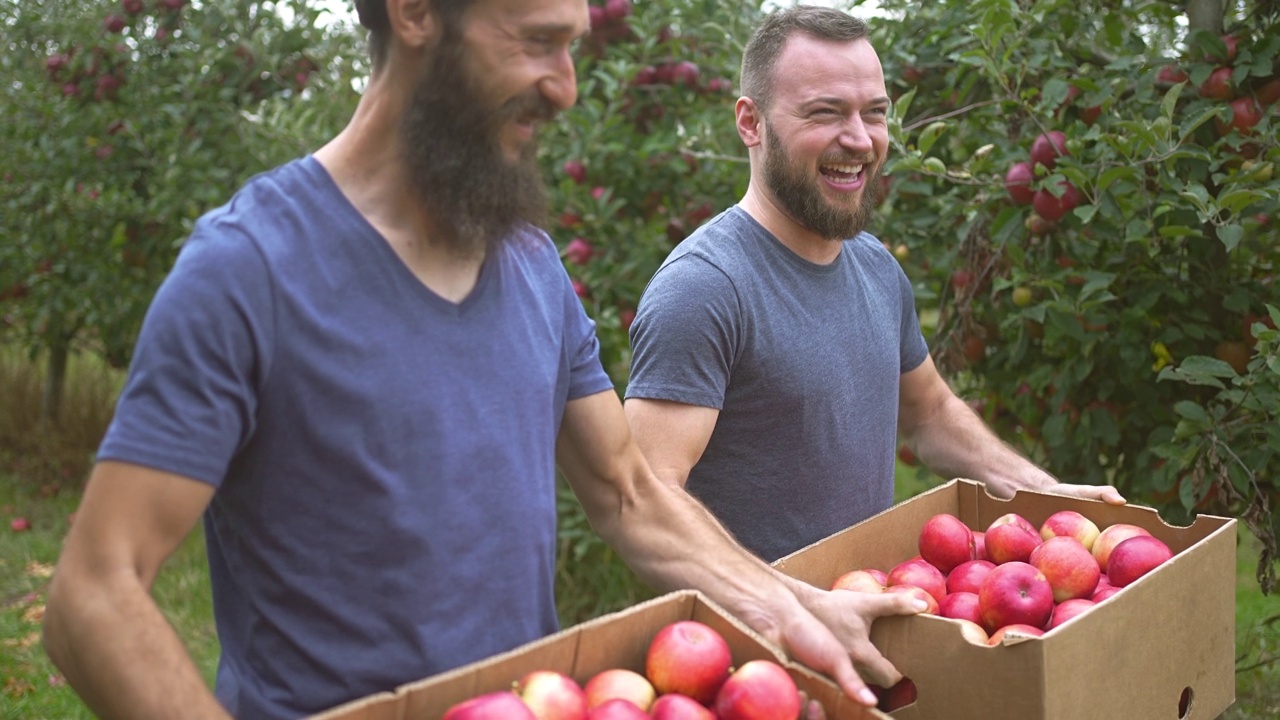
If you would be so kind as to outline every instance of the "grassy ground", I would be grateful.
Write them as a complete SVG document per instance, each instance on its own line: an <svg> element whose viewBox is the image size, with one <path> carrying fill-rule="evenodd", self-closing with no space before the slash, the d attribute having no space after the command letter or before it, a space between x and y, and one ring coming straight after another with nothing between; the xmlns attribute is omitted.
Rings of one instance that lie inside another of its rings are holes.
<svg viewBox="0 0 1280 720"><path fill-rule="evenodd" d="M39 385L25 361L0 347L0 506L0 720L77 720L91 716L46 657L39 642L39 630L49 578L79 498L80 483L109 414L110 400L118 390L119 377L104 373L92 364L73 363L68 380L68 411L57 439L31 431L37 424L31 408L38 407ZM1280 715L1280 596L1263 597L1253 576L1258 553L1252 536L1242 530L1238 554L1237 597L1237 701L1222 720L1272 720ZM155 597L207 679L212 682L220 647L212 627L209 585L201 533L198 528L167 563L156 584ZM900 465L897 500L904 500L937 484L937 478ZM12 532L9 523L23 517L30 523L30 531ZM579 575L578 580L586 593L599 578ZM586 558L588 564L610 565L609 558ZM575 609L590 615L591 602ZM600 573L616 580L619 575L601 568ZM562 586L570 579L561 574Z"/></svg>

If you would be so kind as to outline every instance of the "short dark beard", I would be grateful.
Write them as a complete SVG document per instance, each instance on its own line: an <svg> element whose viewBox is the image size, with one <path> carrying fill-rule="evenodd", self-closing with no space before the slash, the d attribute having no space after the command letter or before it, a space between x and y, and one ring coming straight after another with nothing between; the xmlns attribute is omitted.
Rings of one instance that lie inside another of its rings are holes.
<svg viewBox="0 0 1280 720"><path fill-rule="evenodd" d="M435 233L429 242L442 244L461 257L480 257L502 244L519 224L544 225L547 214L547 197L535 159L536 143L528 143L515 164L508 160L500 144L500 132L512 117L544 121L554 116L555 108L536 90L494 107L494 100L483 96L468 70L465 51L456 32L442 39L433 61L416 88L400 125L409 179L429 213Z"/></svg>
<svg viewBox="0 0 1280 720"><path fill-rule="evenodd" d="M879 176L881 164L864 163L864 189L856 206L849 208L833 205L801 168L796 167L781 140L766 122L765 183L782 207L794 220L812 232L826 239L839 241L855 237L869 225L880 189ZM849 164L858 164L858 159L848 159Z"/></svg>

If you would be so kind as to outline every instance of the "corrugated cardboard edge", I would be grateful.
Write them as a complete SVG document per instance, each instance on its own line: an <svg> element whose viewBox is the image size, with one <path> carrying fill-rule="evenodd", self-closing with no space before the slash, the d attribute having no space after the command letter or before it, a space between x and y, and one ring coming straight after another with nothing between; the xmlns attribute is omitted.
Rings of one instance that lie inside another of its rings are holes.
<svg viewBox="0 0 1280 720"><path fill-rule="evenodd" d="M311 720L432 720L440 717L449 706L478 695L511 688L523 675L534 670L550 669L568 673L581 683L604 668L623 667L643 673L648 644L659 629L675 621L690 619L705 623L724 636L738 665L754 659L769 659L783 666L804 693L822 703L830 720L859 720L889 716L861 707L844 696L832 681L788 659L783 651L699 591L685 590L663 595L617 612L608 614L475 663L395 688L396 690L354 700L317 715Z"/></svg>

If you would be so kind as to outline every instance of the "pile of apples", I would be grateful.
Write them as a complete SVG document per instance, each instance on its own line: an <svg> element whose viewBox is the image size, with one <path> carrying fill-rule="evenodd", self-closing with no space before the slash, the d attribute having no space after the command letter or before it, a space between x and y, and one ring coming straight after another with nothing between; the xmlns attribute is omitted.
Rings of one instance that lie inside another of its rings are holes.
<svg viewBox="0 0 1280 720"><path fill-rule="evenodd" d="M852 570L836 579L831 589L908 593L926 602L929 613L960 621L964 638L975 644L1000 645L1008 632L1038 637L1095 606L1173 557L1169 547L1142 527L1121 522L1101 528L1078 512L1066 510L1051 514L1039 528L1017 513L1008 513L994 520L985 531L973 531L954 515L944 513L931 517L921 529L918 542L920 554L886 571L872 568Z"/></svg>
<svg viewBox="0 0 1280 720"><path fill-rule="evenodd" d="M644 674L623 667L601 670L581 685L568 675L552 670L538 670L528 673L509 690L490 693L461 702L446 711L442 720L798 720L802 702L797 686L783 667L769 660L751 660L734 669L730 647L722 635L706 624L690 620L671 623L660 630L649 643Z"/></svg>

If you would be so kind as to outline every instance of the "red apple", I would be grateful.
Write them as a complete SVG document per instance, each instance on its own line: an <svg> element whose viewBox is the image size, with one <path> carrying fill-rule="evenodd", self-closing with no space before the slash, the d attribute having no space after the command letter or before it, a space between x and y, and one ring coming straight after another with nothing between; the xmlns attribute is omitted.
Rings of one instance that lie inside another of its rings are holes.
<svg viewBox="0 0 1280 720"><path fill-rule="evenodd" d="M536 720L536 716L520 699L516 694L510 691L500 691L478 696L454 705L444 712L442 720Z"/></svg>
<svg viewBox="0 0 1280 720"><path fill-rule="evenodd" d="M994 525L986 531L985 544L989 561L998 566L1013 561L1024 562L1028 561L1032 552L1042 541L1037 531L1015 523L1006 523L1001 525Z"/></svg>
<svg viewBox="0 0 1280 720"><path fill-rule="evenodd" d="M1219 118L1215 118L1215 128L1220 136L1224 136L1235 130L1242 134L1249 134L1254 126L1261 122L1263 115L1263 109L1253 97L1243 96L1232 100L1229 104L1232 110L1232 116L1229 121Z"/></svg>
<svg viewBox="0 0 1280 720"><path fill-rule="evenodd" d="M674 692L687 695L704 704L712 702L721 686L729 676L732 660L730 649L723 637L711 627L696 621L679 621L666 626L656 634L649 647L646 659L646 675L659 695Z"/></svg>
<svg viewBox="0 0 1280 720"><path fill-rule="evenodd" d="M569 160L564 163L562 168L566 175L570 177L575 183L581 184L585 182L587 178L587 171L584 163L579 160Z"/></svg>
<svg viewBox="0 0 1280 720"><path fill-rule="evenodd" d="M914 682L905 677L888 689L873 684L867 685L878 697L877 710L883 712L890 712L914 703L917 698L917 690Z"/></svg>
<svg viewBox="0 0 1280 720"><path fill-rule="evenodd" d="M564 674L548 670L536 670L525 675L517 684L517 694L538 720L583 720L588 710L587 701L584 691L574 679Z"/></svg>
<svg viewBox="0 0 1280 720"><path fill-rule="evenodd" d="M1035 178L1032 164L1028 162L1018 162L1009 168L1005 178L1005 187L1009 195L1015 204L1023 206L1030 205L1035 192L1029 187Z"/></svg>
<svg viewBox="0 0 1280 720"><path fill-rule="evenodd" d="M962 591L949 594L939 602L938 616L947 618L968 620L980 624L982 621L979 609L979 596L974 592Z"/></svg>
<svg viewBox="0 0 1280 720"><path fill-rule="evenodd" d="M594 708L608 700L621 699L629 701L646 712L655 699L656 693L651 683L640 673L624 668L611 668L602 671L591 677L583 687L588 708Z"/></svg>
<svg viewBox="0 0 1280 720"><path fill-rule="evenodd" d="M898 585L912 585L920 588L932 595L938 603L946 594L946 579L944 574L935 567L923 559L912 559L897 565L888 572L886 582L887 587Z"/></svg>
<svg viewBox="0 0 1280 720"><path fill-rule="evenodd" d="M1087 549L1091 551L1094 542L1100 531L1096 524L1078 512L1070 510L1057 511L1049 516L1041 526L1040 531L1041 538L1046 541L1057 536L1066 536L1075 538Z"/></svg>
<svg viewBox="0 0 1280 720"><path fill-rule="evenodd" d="M631 14L632 6L630 0L606 0L604 7L605 19L615 21L620 20Z"/></svg>
<svg viewBox="0 0 1280 720"><path fill-rule="evenodd" d="M1233 62L1237 55L1238 51L1239 40L1235 35L1229 34L1224 34L1219 37L1223 42L1225 46L1225 54L1217 52L1216 49L1212 50L1206 55L1206 59L1215 62L1229 64Z"/></svg>
<svg viewBox="0 0 1280 720"><path fill-rule="evenodd" d="M739 667L725 682L716 695L714 708L718 720L797 720L801 710L801 699L797 686L785 669L776 663L768 660L751 660Z"/></svg>
<svg viewBox="0 0 1280 720"><path fill-rule="evenodd" d="M1174 65L1165 65L1157 72L1156 83L1163 86L1170 86L1181 82L1185 82L1189 80L1188 75L1182 70Z"/></svg>
<svg viewBox="0 0 1280 720"><path fill-rule="evenodd" d="M847 590L872 593L881 593L884 589L884 585L876 576L865 570L853 570L842 575L833 582L831 590Z"/></svg>
<svg viewBox="0 0 1280 720"><path fill-rule="evenodd" d="M1034 533L1040 532L1036 526L1024 517L1016 513L1007 513L998 517L988 525L987 532L992 528L1007 524L1016 524Z"/></svg>
<svg viewBox="0 0 1280 720"><path fill-rule="evenodd" d="M1042 629L1026 624L1017 623L1001 627L994 631L990 636L987 644L990 646L998 646L1002 644L1006 635L1021 635L1033 637L1041 637L1045 634Z"/></svg>
<svg viewBox="0 0 1280 720"><path fill-rule="evenodd" d="M1102 114L1102 105L1082 107L1079 111L1080 118L1086 125L1091 126L1095 124Z"/></svg>
<svg viewBox="0 0 1280 720"><path fill-rule="evenodd" d="M1057 604L1071 599L1090 597L1096 589L1101 572L1097 562L1089 551L1075 537L1060 536L1050 538L1032 552L1029 563L1044 575L1053 590L1053 599Z"/></svg>
<svg viewBox="0 0 1280 720"><path fill-rule="evenodd" d="M948 513L933 515L923 526L918 536L918 547L921 557L944 574L948 573L958 565L976 559L976 553L972 532L960 519Z"/></svg>
<svg viewBox="0 0 1280 720"><path fill-rule="evenodd" d="M592 709L585 715L585 720L650 720L650 715L629 701L622 699L611 699Z"/></svg>
<svg viewBox="0 0 1280 720"><path fill-rule="evenodd" d="M670 693L657 698L650 709L650 717L654 720L716 720L715 715L706 707L689 697L676 693Z"/></svg>
<svg viewBox="0 0 1280 720"><path fill-rule="evenodd" d="M580 237L575 237L565 246L564 255L567 260L576 265L584 265L590 260L594 253L594 250L590 242Z"/></svg>
<svg viewBox="0 0 1280 720"><path fill-rule="evenodd" d="M1228 67L1220 67L1212 71L1199 88L1200 97L1222 100L1230 100L1234 95L1234 90L1232 82L1232 69Z"/></svg>
<svg viewBox="0 0 1280 720"><path fill-rule="evenodd" d="M31 525L28 519L24 517L17 517L12 520L10 524L11 531L16 533L25 532L31 529Z"/></svg>
<svg viewBox="0 0 1280 720"><path fill-rule="evenodd" d="M1108 563L1108 579L1114 586L1124 588L1172 557L1172 552L1165 543L1154 537L1147 535L1139 535L1127 539L1117 544L1112 551Z"/></svg>
<svg viewBox="0 0 1280 720"><path fill-rule="evenodd" d="M1255 94L1259 104L1266 106L1270 105L1280 100L1280 77L1273 77L1261 84L1256 90Z"/></svg>
<svg viewBox="0 0 1280 720"><path fill-rule="evenodd" d="M985 543L985 531L973 531L975 543L975 552L977 560L989 560L986 550Z"/></svg>
<svg viewBox="0 0 1280 720"><path fill-rule="evenodd" d="M1148 531L1138 526L1124 523L1116 523L1103 529L1094 543L1092 553L1102 572L1108 573L1108 559L1115 546L1121 542L1135 536L1142 535L1151 535Z"/></svg>
<svg viewBox="0 0 1280 720"><path fill-rule="evenodd" d="M905 593L910 595L925 602L926 606L925 614L930 614L937 615L939 611L939 601L929 592L915 585L903 584L897 585L890 585L885 588L885 592L890 593Z"/></svg>
<svg viewBox="0 0 1280 720"><path fill-rule="evenodd" d="M962 636L967 642L977 645L985 645L989 639L989 635L978 622L962 618L953 618L954 621L960 625L960 631Z"/></svg>
<svg viewBox="0 0 1280 720"><path fill-rule="evenodd" d="M1042 629L1048 621L1053 608L1053 591L1044 575L1029 563L1013 561L999 565L988 574L979 592L979 606L984 628L991 632L1011 624L1025 624Z"/></svg>
<svg viewBox="0 0 1280 720"><path fill-rule="evenodd" d="M1063 180L1058 185L1064 190L1060 196L1056 196L1047 188L1036 191L1033 200L1033 206L1037 214L1046 220L1055 222L1080 205L1083 197L1077 188L1067 181Z"/></svg>
<svg viewBox="0 0 1280 720"><path fill-rule="evenodd" d="M1064 601L1055 606L1045 630L1051 630L1093 607L1096 603L1092 599L1077 598Z"/></svg>
<svg viewBox="0 0 1280 720"><path fill-rule="evenodd" d="M1102 586L1101 584L1090 599L1096 604L1100 603L1124 589L1110 585Z"/></svg>
<svg viewBox="0 0 1280 720"><path fill-rule="evenodd" d="M1055 167L1057 157L1069 155L1066 146L1066 135L1061 131L1053 130L1040 135L1033 141L1030 151L1031 165L1038 164L1042 165L1047 169L1051 170Z"/></svg>
<svg viewBox="0 0 1280 720"><path fill-rule="evenodd" d="M949 594L959 592L977 593L983 580L995 564L986 560L973 560L961 564L954 568L946 577L946 589Z"/></svg>

